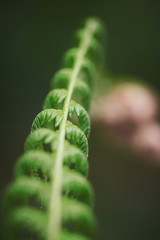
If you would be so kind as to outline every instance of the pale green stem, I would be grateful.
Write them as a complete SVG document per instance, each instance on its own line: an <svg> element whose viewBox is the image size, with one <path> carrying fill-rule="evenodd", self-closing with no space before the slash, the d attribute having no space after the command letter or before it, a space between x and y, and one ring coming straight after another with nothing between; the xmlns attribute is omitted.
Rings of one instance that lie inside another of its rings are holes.
<svg viewBox="0 0 160 240"><path fill-rule="evenodd" d="M63 118L60 126L59 133L59 142L57 150L55 163L54 168L52 174L52 178L51 195L49 207L48 211L49 211L48 223L47 236L47 240L59 240L61 239L60 234L61 230L62 210L62 177L64 150L65 129L67 120L68 114L69 105L74 88L75 82L79 73L83 60L91 40L92 36L92 35L95 31L97 27L97 25L96 21L90 21L87 25L85 30L84 32L83 39L81 43L77 57L75 63L68 90L68 94L66 99L64 103L63 113Z"/></svg>

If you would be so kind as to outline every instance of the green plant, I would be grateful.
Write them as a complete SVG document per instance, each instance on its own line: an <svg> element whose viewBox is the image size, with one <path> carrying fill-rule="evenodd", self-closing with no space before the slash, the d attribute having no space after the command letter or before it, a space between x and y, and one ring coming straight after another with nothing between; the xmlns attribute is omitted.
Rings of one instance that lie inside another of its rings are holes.
<svg viewBox="0 0 160 240"><path fill-rule="evenodd" d="M93 77L97 76L97 69L101 56L101 40L103 29L101 22L97 19L91 18L86 21L84 27L76 32L76 47L71 49L65 54L64 61L64 68L57 72L53 78L52 89L44 101L43 111L38 114L33 122L31 133L28 137L25 144L25 153L18 161L15 168L15 180L8 188L6 192L5 203L7 228L6 230L8 239L45 239L50 240L71 239L82 240L89 239L92 235L95 221L92 213L93 195L92 187L86 178L88 171L88 164L87 160L88 152L88 144L87 139L90 129L90 123L87 111L89 106Z"/></svg>

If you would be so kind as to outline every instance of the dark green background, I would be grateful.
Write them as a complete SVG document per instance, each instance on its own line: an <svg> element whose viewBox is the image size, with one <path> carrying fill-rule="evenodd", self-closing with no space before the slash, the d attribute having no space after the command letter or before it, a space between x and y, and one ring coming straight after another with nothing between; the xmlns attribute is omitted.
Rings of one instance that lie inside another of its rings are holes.
<svg viewBox="0 0 160 240"><path fill-rule="evenodd" d="M61 66L61 60L65 50L71 46L71 37L73 33L80 25L81 20L89 16L99 16L107 26L106 57L105 67L115 75L128 74L142 78L156 88L159 93L160 87L160 72L159 68L160 50L160 22L159 18L160 6L160 1L148 0L122 1L118 0L90 1L49 1L2 1L0 5L0 26L1 36L0 40L1 52L1 95L2 99L1 118L1 182L1 194L6 185L13 177L13 167L17 159L23 152L24 141L29 133L32 121L41 108L44 98L48 92L51 77ZM93 125L90 140L90 178L96 191L96 204L95 208L99 223L97 240L107 239L112 240L152 240L160 238L160 169L147 165L139 159L135 158L132 154L116 147L105 138L101 136L100 129Z"/></svg>

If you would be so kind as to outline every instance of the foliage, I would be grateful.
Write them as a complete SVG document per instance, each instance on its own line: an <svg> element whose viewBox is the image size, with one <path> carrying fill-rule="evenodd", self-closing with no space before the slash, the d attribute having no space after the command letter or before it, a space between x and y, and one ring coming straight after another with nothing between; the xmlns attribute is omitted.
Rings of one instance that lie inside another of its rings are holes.
<svg viewBox="0 0 160 240"><path fill-rule="evenodd" d="M86 178L88 171L88 164L87 160L88 152L88 143L87 139L90 131L90 121L87 111L89 107L93 79L97 74L97 67L100 61L102 51L101 46L101 42L103 30L102 24L98 19L90 18L85 23L83 28L77 31L76 36L76 47L71 49L65 54L64 61L64 68L57 72L54 77L52 83L53 90L50 91L44 102L43 111L38 114L34 120L32 126L31 133L28 137L25 144L25 153L18 161L15 168L15 181L7 188L5 201L7 230L7 239L45 239L50 240L71 239L81 240L90 239L92 235L95 222L92 211L93 201L93 191L91 186Z"/></svg>

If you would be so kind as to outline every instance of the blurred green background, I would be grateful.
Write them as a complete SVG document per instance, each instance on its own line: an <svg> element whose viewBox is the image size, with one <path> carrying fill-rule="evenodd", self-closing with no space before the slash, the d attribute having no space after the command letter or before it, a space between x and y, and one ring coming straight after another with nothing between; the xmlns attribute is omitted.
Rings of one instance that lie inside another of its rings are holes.
<svg viewBox="0 0 160 240"><path fill-rule="evenodd" d="M117 75L127 74L142 78L160 92L160 72L159 68L160 50L160 20L159 16L160 8L160 0L146 0L122 1L118 0L80 1L42 1L0 1L0 26L1 36L0 40L1 52L1 95L2 99L1 124L1 168L0 172L1 196L5 187L13 178L13 168L17 158L22 154L25 140L30 131L32 120L41 110L43 101L48 92L52 75L60 68L63 54L71 45L71 38L74 31L79 27L82 20L89 16L98 16L103 20L107 27L106 55L105 66L112 74ZM107 239L112 240L152 240L160 238L160 168L146 164L129 152L119 148L109 141L106 137L102 137L99 126L93 125L90 140L90 173L89 177L95 189L96 199L95 211L98 218L98 230L94 239L101 240ZM1 226L3 221L1 213Z"/></svg>

